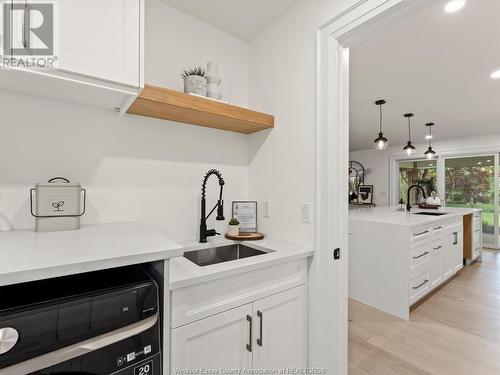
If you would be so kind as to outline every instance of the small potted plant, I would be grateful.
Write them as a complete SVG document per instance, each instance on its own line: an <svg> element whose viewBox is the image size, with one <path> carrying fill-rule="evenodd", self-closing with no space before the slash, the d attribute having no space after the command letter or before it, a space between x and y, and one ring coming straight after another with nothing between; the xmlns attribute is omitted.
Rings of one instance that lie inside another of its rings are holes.
<svg viewBox="0 0 500 375"><path fill-rule="evenodd" d="M181 76L184 81L184 93L192 93L197 95L206 96L207 94L207 80L205 77L206 71L200 66L194 66L196 67L186 69L182 72Z"/></svg>
<svg viewBox="0 0 500 375"><path fill-rule="evenodd" d="M235 218L232 218L229 222L229 226L228 235L233 236L238 236L239 234L240 229L240 225L239 221Z"/></svg>

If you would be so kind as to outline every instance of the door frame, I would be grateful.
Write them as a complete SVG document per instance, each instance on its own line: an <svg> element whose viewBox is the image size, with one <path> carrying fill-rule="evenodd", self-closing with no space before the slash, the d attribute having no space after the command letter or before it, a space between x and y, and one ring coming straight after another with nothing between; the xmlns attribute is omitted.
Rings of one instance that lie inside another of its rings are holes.
<svg viewBox="0 0 500 375"><path fill-rule="evenodd" d="M424 2L428 3L435 0L360 0L317 29L316 39L316 152L315 171L316 175L315 202L315 254L311 262L309 284L309 368L323 368L328 375L347 374L348 368L348 223L348 176L347 169L349 157L349 57L348 38L354 38L358 31L372 27L381 19L401 15L416 5ZM340 260L335 260L335 249L340 249Z"/></svg>

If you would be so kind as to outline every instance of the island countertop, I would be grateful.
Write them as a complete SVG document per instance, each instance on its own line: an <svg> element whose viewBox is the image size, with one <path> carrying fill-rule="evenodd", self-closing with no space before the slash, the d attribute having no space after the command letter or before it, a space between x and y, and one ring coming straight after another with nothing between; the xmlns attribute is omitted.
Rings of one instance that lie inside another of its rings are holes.
<svg viewBox="0 0 500 375"><path fill-rule="evenodd" d="M31 230L20 230L4 232L0 232L0 286L74 274L129 265L156 261L181 256L184 250L182 246L163 235L161 230L148 227L138 223L127 222L125 223L99 224L82 226L80 230L58 232L36 233Z"/></svg>
<svg viewBox="0 0 500 375"><path fill-rule="evenodd" d="M379 207L350 209L349 213L349 221L365 221L392 224L392 225L411 226L417 226L435 222L440 220L459 217L481 211L480 209L472 208L464 208L444 207L437 210L425 210L416 208L411 210L411 212L403 211L398 211L396 207L392 206L383 206ZM443 213L444 215L435 216L421 215L417 215L418 212L432 212Z"/></svg>

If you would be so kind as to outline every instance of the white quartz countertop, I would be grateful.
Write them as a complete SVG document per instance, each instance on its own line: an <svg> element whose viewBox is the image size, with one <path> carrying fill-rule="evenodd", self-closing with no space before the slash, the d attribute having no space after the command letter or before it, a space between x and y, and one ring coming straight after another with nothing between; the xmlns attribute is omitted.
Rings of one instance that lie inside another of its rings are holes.
<svg viewBox="0 0 500 375"><path fill-rule="evenodd" d="M125 223L101 224L82 226L81 230L44 233L37 233L28 230L20 231L0 232L0 286L97 270L155 261L180 256L184 251L181 245L164 236L160 230L144 226L137 223L129 222Z"/></svg>
<svg viewBox="0 0 500 375"><path fill-rule="evenodd" d="M269 253L237 260L201 267L183 257L179 257L171 260L170 267L170 289L173 290L229 276L295 260L309 257L313 255L313 249L296 245L281 241L265 238L264 240L256 241L245 241L240 243L245 245ZM186 252L196 250L234 244L239 242L220 238L218 239L209 239L209 243L203 244L195 242L186 242L182 243Z"/></svg>
<svg viewBox="0 0 500 375"><path fill-rule="evenodd" d="M383 207L363 208L350 209L349 214L349 221L361 221L385 223L396 225L409 226L416 226L439 221L445 219L466 215L481 211L480 209L470 208L460 208L446 207L435 210L412 209L411 212L403 211L397 211L397 208L392 206L381 206ZM416 212L427 212L441 212L447 214L439 216L415 215Z"/></svg>

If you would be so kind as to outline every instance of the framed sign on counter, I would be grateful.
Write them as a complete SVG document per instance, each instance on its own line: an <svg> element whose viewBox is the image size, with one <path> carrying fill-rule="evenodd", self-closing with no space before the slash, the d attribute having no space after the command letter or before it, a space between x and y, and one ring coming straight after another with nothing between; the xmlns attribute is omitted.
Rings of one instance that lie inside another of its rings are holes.
<svg viewBox="0 0 500 375"><path fill-rule="evenodd" d="M240 232L247 233L253 233L257 232L257 201L232 201L232 217L238 220L240 224Z"/></svg>

